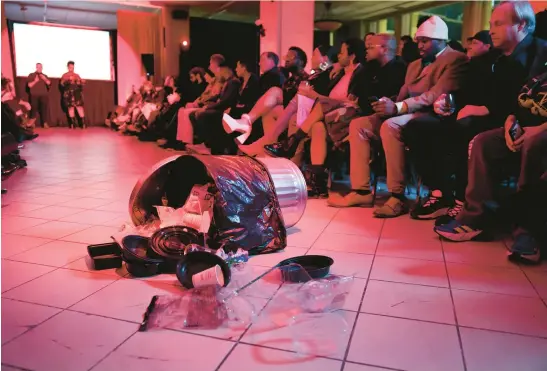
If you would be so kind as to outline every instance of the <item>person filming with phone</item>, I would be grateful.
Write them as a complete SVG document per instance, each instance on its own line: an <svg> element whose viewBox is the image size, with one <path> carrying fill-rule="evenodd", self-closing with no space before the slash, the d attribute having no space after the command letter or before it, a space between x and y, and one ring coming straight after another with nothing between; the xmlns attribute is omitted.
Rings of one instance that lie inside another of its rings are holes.
<svg viewBox="0 0 547 371"><path fill-rule="evenodd" d="M29 93L31 108L31 112L30 117L35 120L38 112L43 128L49 128L48 122L49 120L49 90L52 82L47 78L49 77L42 72L43 67L41 63L36 63L36 71L30 74L27 79L27 84Z"/></svg>

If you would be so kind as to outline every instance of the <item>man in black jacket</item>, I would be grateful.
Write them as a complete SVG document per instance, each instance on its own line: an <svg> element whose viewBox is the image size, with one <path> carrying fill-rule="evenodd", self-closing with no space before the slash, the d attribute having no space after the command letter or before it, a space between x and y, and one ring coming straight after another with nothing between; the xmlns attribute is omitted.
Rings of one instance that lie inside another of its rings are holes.
<svg viewBox="0 0 547 371"><path fill-rule="evenodd" d="M417 219L439 219L435 224L440 225L448 223L460 213L463 207L468 170L468 147L470 142L477 134L503 126L508 116L514 113L518 106L516 98L521 88L526 81L544 71L547 60L547 42L533 37L535 18L531 5L526 0L518 2L503 2L494 9L490 22L490 33L495 51L471 60L470 66L471 71L465 84L462 109L457 113L456 120L443 110L443 104L436 104L436 111L442 119L439 125L427 125L428 135L418 122L412 123L404 130L405 142L413 152L422 152L420 163L430 164L422 175L424 183L432 190L431 195L412 211L411 216ZM526 14L519 21L516 14ZM427 141L434 143L433 147L427 146ZM428 148L432 148L427 154L423 151Z"/></svg>
<svg viewBox="0 0 547 371"><path fill-rule="evenodd" d="M396 97L401 87L404 83L406 72L406 64L401 58L396 57L397 41L392 35L380 34L372 37L367 47L367 66L358 85L356 92L361 113L361 117L351 120L349 127L350 159L350 175L352 191L344 197L334 194L329 195L328 204L335 207L372 206L372 195L370 189L370 156L371 152L370 141L375 139L379 141L379 130L383 119L371 108L371 103L381 97Z"/></svg>

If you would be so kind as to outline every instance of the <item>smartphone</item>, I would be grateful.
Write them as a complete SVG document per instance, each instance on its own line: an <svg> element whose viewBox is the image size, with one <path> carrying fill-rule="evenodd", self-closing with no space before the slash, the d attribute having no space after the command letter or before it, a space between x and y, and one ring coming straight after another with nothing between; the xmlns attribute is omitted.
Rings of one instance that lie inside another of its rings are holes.
<svg viewBox="0 0 547 371"><path fill-rule="evenodd" d="M515 141L521 136L524 132L518 121L519 120L515 120L509 131L509 134L512 140Z"/></svg>
<svg viewBox="0 0 547 371"><path fill-rule="evenodd" d="M379 101L379 98L375 96L370 96L372 97L368 97L368 100L370 104L374 103Z"/></svg>

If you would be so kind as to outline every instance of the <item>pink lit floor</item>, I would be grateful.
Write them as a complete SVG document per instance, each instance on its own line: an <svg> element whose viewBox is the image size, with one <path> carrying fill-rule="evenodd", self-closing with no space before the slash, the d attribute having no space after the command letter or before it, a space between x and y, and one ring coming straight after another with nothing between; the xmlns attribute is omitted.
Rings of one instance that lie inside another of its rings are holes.
<svg viewBox="0 0 547 371"><path fill-rule="evenodd" d="M520 267L507 262L505 242L455 244L440 241L432 231L432 223L413 221L407 216L391 220L372 219L370 209L331 209L322 201L310 201L304 217L289 233L288 248L282 253L252 258L248 269L257 274L287 257L305 254L325 254L335 259L334 273L357 276L343 311L338 312L331 327L343 319L349 325L347 334L323 335L324 340L316 344L317 356L295 354L288 328L268 330L259 322L247 328L206 331L172 331L136 332L143 312L154 294L175 294L181 290L173 276L162 276L149 279L133 279L124 271L89 271L84 260L87 244L106 242L113 231L128 219L127 201L133 185L141 173L158 160L174 154L101 128L81 131L50 129L21 151L30 166L2 184L10 190L2 199L1 285L2 289L2 370L101 371L154 371L173 370L206 371L220 370L347 371L411 370L420 371L547 371L547 264L537 268ZM276 290L260 289L252 300L260 309Z"/></svg>

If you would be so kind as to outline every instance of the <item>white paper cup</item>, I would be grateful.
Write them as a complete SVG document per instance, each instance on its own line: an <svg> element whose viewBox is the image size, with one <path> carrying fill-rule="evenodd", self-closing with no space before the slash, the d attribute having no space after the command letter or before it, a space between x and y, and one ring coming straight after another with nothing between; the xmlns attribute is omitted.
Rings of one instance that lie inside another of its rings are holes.
<svg viewBox="0 0 547 371"><path fill-rule="evenodd" d="M192 276L192 281L194 288L196 288L215 285L224 286L224 276L221 268L218 264L213 267L198 273Z"/></svg>

